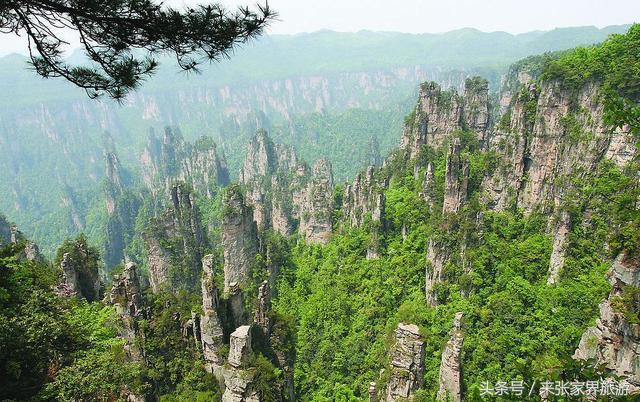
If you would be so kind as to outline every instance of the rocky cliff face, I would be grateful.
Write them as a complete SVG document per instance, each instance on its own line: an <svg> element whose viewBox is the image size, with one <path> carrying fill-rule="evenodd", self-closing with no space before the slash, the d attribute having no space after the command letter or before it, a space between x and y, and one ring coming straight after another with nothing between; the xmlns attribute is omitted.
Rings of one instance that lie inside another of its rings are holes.
<svg viewBox="0 0 640 402"><path fill-rule="evenodd" d="M465 85L462 103L462 115L463 127L468 130L475 132L480 145L484 145L490 124L489 101L489 88L488 81L483 78L476 77L465 79Z"/></svg>
<svg viewBox="0 0 640 402"><path fill-rule="evenodd" d="M122 176L122 168L118 157L115 152L105 152L105 175L108 185L106 192L106 202L107 212L109 215L113 215L115 211L115 204L117 196L121 194L124 189L124 180Z"/></svg>
<svg viewBox="0 0 640 402"><path fill-rule="evenodd" d="M239 179L247 191L247 202L254 208L254 218L260 230L272 229L284 235L290 235L297 227L302 235L308 242L326 243L332 230L333 196L333 177L330 163L325 159L317 160L310 171L307 165L298 159L293 149L273 143L264 131L260 130L251 142Z"/></svg>
<svg viewBox="0 0 640 402"><path fill-rule="evenodd" d="M423 385L424 357L424 344L419 333L419 328L414 325L400 323L395 332L395 343L391 352L391 369L390 378L384 393L384 400L388 402L399 400L405 400L409 398Z"/></svg>
<svg viewBox="0 0 640 402"><path fill-rule="evenodd" d="M571 227L571 219L569 214L565 211L560 211L552 230L553 244L549 266L549 270L547 282L550 285L557 283L559 279L560 273L564 265L565 256L568 239Z"/></svg>
<svg viewBox="0 0 640 402"><path fill-rule="evenodd" d="M153 132L149 135L148 142L140 158L144 183L152 194L159 195L168 194L175 182L184 182L190 184L197 193L207 197L212 197L217 191L219 186L223 186L229 183L229 173L224 155L220 154L213 140L207 137L202 137L193 144L186 143L179 131L167 127L161 140Z"/></svg>
<svg viewBox="0 0 640 402"><path fill-rule="evenodd" d="M587 329L583 335L573 358L583 360L593 359L598 364L603 365L614 374L621 377L629 386L631 392L640 392L640 325L630 320L626 314L638 314L632 309L625 314L616 307L620 302L626 288L631 287L637 289L640 285L640 269L635 261L629 261L621 254L613 264L608 274L608 278L613 287L608 298L600 304L600 316L597 320L595 326ZM631 300L632 306L637 306L638 300Z"/></svg>
<svg viewBox="0 0 640 402"><path fill-rule="evenodd" d="M24 242L24 249L20 256L26 259L32 261L44 262L44 258L40 253L38 246L31 241L25 238L16 225L10 223L4 216L0 215L0 249L11 244L15 244L20 242Z"/></svg>
<svg viewBox="0 0 640 402"><path fill-rule="evenodd" d="M407 153L410 159L417 157L423 145L436 149L442 146L456 132L464 129L476 132L479 139L484 142L489 122L488 82L478 77L466 79L464 95L460 95L454 90L444 91L435 81L422 84L420 88L418 103L412 115L409 116L403 134L401 146Z"/></svg>
<svg viewBox="0 0 640 402"><path fill-rule="evenodd" d="M334 200L333 199L333 177L329 161L325 159L319 159L313 165L311 178L306 188L304 200L301 207L300 232L307 241L311 243L327 243L332 233Z"/></svg>
<svg viewBox="0 0 640 402"><path fill-rule="evenodd" d="M85 241L74 241L71 246L73 248L63 254L60 262L61 276L57 290L58 294L67 297L74 296L83 298L90 302L100 300L101 283L99 274L98 261L99 256L91 252Z"/></svg>
<svg viewBox="0 0 640 402"><path fill-rule="evenodd" d="M119 335L125 342L125 350L130 358L136 361L141 361L143 356L143 351L137 346L136 337L143 335L138 327L137 319L148 318L148 312L143 303L142 291L135 263L127 263L122 273L114 275L113 286L109 295L109 301L115 308L121 322L119 326Z"/></svg>
<svg viewBox="0 0 640 402"><path fill-rule="evenodd" d="M105 151L105 183L104 187L108 217L106 231L106 238L104 246L104 260L107 270L124 261L124 251L134 235L135 220L141 203L140 197L130 190L131 181L128 173L122 166L118 156L113 148Z"/></svg>
<svg viewBox="0 0 640 402"><path fill-rule="evenodd" d="M284 235L290 235L297 226L300 216L300 204L296 201L300 199L300 194L304 189L304 183L308 180L307 166L299 160L293 148L273 143L264 130L259 129L249 145L244 163L240 173L240 181L247 190L247 201L252 207L254 211L254 218L259 230L272 229Z"/></svg>
<svg viewBox="0 0 640 402"><path fill-rule="evenodd" d="M255 372L249 369L248 363L252 353L251 338L251 326L240 326L231 335L228 362L230 367L224 373L225 391L222 398L222 402L259 402L260 398L258 392L253 388L253 383Z"/></svg>
<svg viewBox="0 0 640 402"><path fill-rule="evenodd" d="M498 169L486 177L483 186L488 196L488 202L498 210L514 204L529 212L534 210L551 211L568 188L563 179L574 174L586 174L594 170L597 163L605 157L621 168L635 156L634 143L627 127L612 129L605 124L603 106L599 98L599 85L595 82L587 84L575 93L562 88L560 82L554 81L535 82L531 74L526 71L514 71L511 88L502 94L501 103L503 113L488 141L490 149L498 151L500 162Z"/></svg>
<svg viewBox="0 0 640 402"><path fill-rule="evenodd" d="M427 253L427 262L425 280L425 291L427 303L432 306L436 306L438 303L437 291L436 286L442 279L444 265L448 257L448 255L446 251L440 243L433 239L430 239L428 244Z"/></svg>
<svg viewBox="0 0 640 402"><path fill-rule="evenodd" d="M271 330L271 320L269 314L271 310L271 293L268 281L264 281L258 288L258 298L257 307L254 316L254 323L260 327L263 333L267 337L269 337Z"/></svg>
<svg viewBox="0 0 640 402"><path fill-rule="evenodd" d="M462 401L461 361L461 354L464 338L461 329L461 322L463 313L458 312L454 318L453 327L450 335L450 339L446 345L442 355L439 378L439 390L437 396L438 400L458 402Z"/></svg>
<svg viewBox="0 0 640 402"><path fill-rule="evenodd" d="M224 344L224 333L220 315L219 314L219 293L214 281L214 262L213 255L207 255L203 258L202 265L203 273L201 287L202 285L202 301L203 313L200 318L200 332L203 354L207 371L213 373L220 378L221 374L221 370L224 362L221 349Z"/></svg>
<svg viewBox="0 0 640 402"><path fill-rule="evenodd" d="M461 148L459 139L455 138L449 146L447 156L446 163L445 184L443 206L443 213L453 213L459 211L467 198L469 175L469 164L468 157L461 154Z"/></svg>
<svg viewBox="0 0 640 402"><path fill-rule="evenodd" d="M247 324L250 318L247 314L243 291L250 285L252 267L255 263L255 258L258 252L258 241L256 225L253 219L252 209L246 203L240 187L236 185L227 188L224 193L223 204L222 243L224 251L224 292L228 300L235 327Z"/></svg>
<svg viewBox="0 0 640 402"><path fill-rule="evenodd" d="M225 293L229 293L234 286L245 287L251 276L251 267L258 250L256 227L253 218L252 210L246 203L240 188L236 186L230 186L226 191L223 200L223 214L222 243L224 250L224 261Z"/></svg>
<svg viewBox="0 0 640 402"><path fill-rule="evenodd" d="M162 288L171 289L185 288L190 289L195 287L200 278L202 251L206 243L206 239L201 224L199 211L195 202L195 198L185 185L179 184L171 187L171 206L158 217L152 220L148 228L143 235L145 243L147 256L147 265L150 275L151 288L156 292Z"/></svg>
<svg viewBox="0 0 640 402"><path fill-rule="evenodd" d="M379 178L376 177L377 169L373 166L369 166L366 170L357 174L353 182L345 186L343 198L343 208L345 223L350 227L359 227L363 225L368 218L375 222L381 222L384 216L384 191L388 185L388 181L387 177Z"/></svg>

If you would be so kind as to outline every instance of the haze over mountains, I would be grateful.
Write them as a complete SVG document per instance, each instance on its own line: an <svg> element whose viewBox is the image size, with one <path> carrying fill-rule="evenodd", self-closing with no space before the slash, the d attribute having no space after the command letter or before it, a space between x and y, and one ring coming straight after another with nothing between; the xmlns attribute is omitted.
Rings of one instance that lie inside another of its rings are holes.
<svg viewBox="0 0 640 402"><path fill-rule="evenodd" d="M0 120L0 400L74 401L371 402L597 400L636 401L640 395L640 46L640 23L618 35L588 27L518 35L461 30L437 36L362 32L352 35L329 32L263 39L238 52L236 59L209 68L203 75L186 78L173 73L169 62L144 88L120 104L89 100L59 80L44 82L24 69L24 58L6 57L0 81L15 91L4 97ZM552 8L538 4L526 18ZM451 12L471 13L440 1ZM595 42L601 43L562 50L563 46ZM509 16L499 9L494 18Z"/></svg>
<svg viewBox="0 0 640 402"><path fill-rule="evenodd" d="M159 133L168 125L177 126L185 138L191 140L204 135L212 137L225 153L233 179L237 176L247 143L258 128L265 128L275 140L298 147L302 157L309 161L325 156L331 160L337 181L349 179L378 152L383 154L397 143L404 116L411 110L419 82L434 80L446 87L460 88L466 77L479 74L488 78L493 92L510 63L529 55L601 42L610 34L625 32L629 26L612 26L601 29L593 27L566 28L515 35L502 32L485 33L472 29L463 29L441 34L408 34L385 32L340 33L327 31L289 36L277 35L263 38L236 52L232 58L206 68L201 75L184 76L170 60L161 60L162 69L122 105L106 100L95 102L87 99L82 91L61 80L44 81L29 70L24 56L10 55L0 59L0 91L6 95L0 100L0 185L0 209L48 253L66 237L81 231L100 233L104 206L100 189L104 175L104 143L115 145L125 167L139 170L139 157L151 129ZM73 55L71 61L81 61L81 56Z"/></svg>

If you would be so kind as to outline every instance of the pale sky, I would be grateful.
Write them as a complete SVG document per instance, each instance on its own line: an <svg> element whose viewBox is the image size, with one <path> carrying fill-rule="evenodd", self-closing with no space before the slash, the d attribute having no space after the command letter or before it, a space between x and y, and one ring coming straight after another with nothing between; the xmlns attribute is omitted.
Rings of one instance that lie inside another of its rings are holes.
<svg viewBox="0 0 640 402"><path fill-rule="evenodd" d="M326 29L338 31L353 32L361 30L406 32L411 33L435 33L470 27L485 31L506 31L512 33L520 33L535 30L548 30L558 27L593 25L600 27L611 25L632 23L640 21L640 0L634 0L419 0L269 0L270 6L279 12L280 20L273 23L267 33L280 34L292 34ZM0 55L16 52L24 53L26 49L24 40L11 35L0 34ZM165 4L177 6L198 4L211 0L165 0ZM222 0L218 3L232 7L242 4L252 5L262 0Z"/></svg>

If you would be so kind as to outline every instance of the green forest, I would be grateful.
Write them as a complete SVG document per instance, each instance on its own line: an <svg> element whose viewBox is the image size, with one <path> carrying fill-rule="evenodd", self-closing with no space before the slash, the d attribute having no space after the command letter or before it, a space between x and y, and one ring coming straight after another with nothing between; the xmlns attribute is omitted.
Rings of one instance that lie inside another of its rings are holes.
<svg viewBox="0 0 640 402"><path fill-rule="evenodd" d="M71 175L54 179L65 185L40 212L14 211L13 204L32 208L44 199L2 201L0 207L13 211L0 218L0 401L274 401L558 401L587 400L585 394L541 394L545 382L596 382L608 379L628 388L616 395L599 391L594 400L636 401L640 388L640 24L632 25L593 46L597 32L575 29L518 35L484 34L468 29L438 35L407 35L366 32L351 35L325 32L294 37L269 37L240 53L234 62L250 70L262 59L259 79L287 78L296 75L353 72L361 62L375 69L422 63L425 54L438 54L430 63L469 70L458 83L432 82L388 92L378 105L301 110L279 116L252 111L246 122L223 114L217 124L202 118L200 110L176 107L172 116L185 115L185 122L120 142L123 133L90 138L78 146L91 150L88 160L72 159L73 173L86 177L76 184ZM273 60L297 41L350 54L339 64L321 65L319 52L282 67ZM34 169L27 178L24 165L6 161L18 178L24 196L46 191L50 177ZM488 394L485 386L522 380L526 393ZM34 161L44 154L34 130L23 137ZM229 81L241 80L247 72L221 64L219 73ZM461 50L480 57L472 67L458 59ZM58 159L41 162L59 175L65 167ZM372 47L388 49L388 59L370 59ZM165 71L149 85L156 92ZM137 122L132 129L147 131L146 122ZM174 98L190 97L176 88ZM400 332L414 324L418 333Z"/></svg>

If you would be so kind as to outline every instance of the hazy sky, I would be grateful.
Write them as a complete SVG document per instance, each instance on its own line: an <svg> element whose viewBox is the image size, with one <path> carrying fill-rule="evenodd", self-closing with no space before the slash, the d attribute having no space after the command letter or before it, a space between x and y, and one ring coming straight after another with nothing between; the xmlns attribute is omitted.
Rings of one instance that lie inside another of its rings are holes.
<svg viewBox="0 0 640 402"><path fill-rule="evenodd" d="M486 31L503 31L518 33L536 30L547 30L560 27L588 25L603 26L636 22L640 20L640 0L437 0L274 0L269 0L271 7L279 12L281 20L274 23L268 33L289 34L327 29L339 31L357 31L361 30L394 31L416 33L428 33L442 32L465 27L471 27ZM25 51L24 41L11 35L0 35L0 54ZM211 0L165 0L165 3L178 6L202 3ZM255 4L257 0L223 0L218 2L231 7L241 4Z"/></svg>

